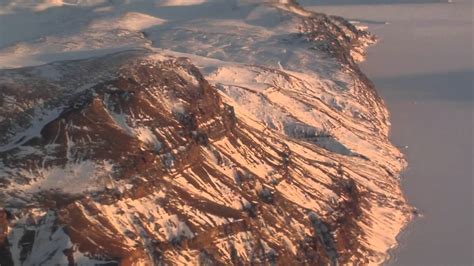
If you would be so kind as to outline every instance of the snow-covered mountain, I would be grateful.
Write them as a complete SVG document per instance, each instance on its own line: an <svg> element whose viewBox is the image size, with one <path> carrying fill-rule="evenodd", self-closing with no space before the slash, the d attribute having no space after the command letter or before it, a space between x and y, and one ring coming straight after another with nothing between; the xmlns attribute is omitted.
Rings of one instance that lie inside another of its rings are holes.
<svg viewBox="0 0 474 266"><path fill-rule="evenodd" d="M402 155L388 140L389 125L387 112L371 83L358 68L357 61L362 60L365 47L374 41L372 36L340 18L306 11L294 1L214 1L207 0L137 1L30 1L1 2L2 35L9 36L0 43L0 106L0 228L0 265L115 264L131 265L294 264L377 264L384 260L398 233L410 217L411 210L401 193L398 176L404 165Z"/></svg>

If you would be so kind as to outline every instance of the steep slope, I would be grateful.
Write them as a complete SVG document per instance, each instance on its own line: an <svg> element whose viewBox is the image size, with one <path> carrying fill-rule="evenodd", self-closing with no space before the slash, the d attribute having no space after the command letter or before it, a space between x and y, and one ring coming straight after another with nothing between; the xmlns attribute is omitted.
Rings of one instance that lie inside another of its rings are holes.
<svg viewBox="0 0 474 266"><path fill-rule="evenodd" d="M126 11L95 18L72 36L59 36L25 44L33 54L21 54L20 58L47 54L52 49L60 51L73 40L99 46L86 49L127 50L94 58L0 71L0 199L5 208L0 214L0 252L2 265L119 263L127 265L154 264L296 264L381 263L399 231L409 218L410 210L401 193L397 176L405 164L399 151L389 143L387 112L372 86L355 64L372 37L339 18L307 12L292 1L246 1L231 3L219 1L159 1L152 11L144 12L145 2L138 1L115 6ZM179 19L165 17L166 13L193 15ZM105 36L110 43L93 42ZM211 6L222 14L209 14ZM81 50L84 46L80 44L71 48ZM132 46L123 46L126 39Z"/></svg>

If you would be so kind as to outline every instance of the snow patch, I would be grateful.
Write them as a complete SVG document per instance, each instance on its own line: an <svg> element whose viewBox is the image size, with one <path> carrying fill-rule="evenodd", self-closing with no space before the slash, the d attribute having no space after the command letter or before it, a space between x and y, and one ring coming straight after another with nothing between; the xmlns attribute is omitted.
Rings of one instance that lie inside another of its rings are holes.
<svg viewBox="0 0 474 266"><path fill-rule="evenodd" d="M59 191L65 193L76 194L88 191L96 191L104 188L110 180L113 172L113 165L107 161L97 162L86 160L78 162L70 162L63 166L42 167L29 169L5 169L0 173L0 177L7 178L10 180L27 180L25 181L18 181L9 188L6 192L11 191L20 191L27 194L32 194L44 191Z"/></svg>

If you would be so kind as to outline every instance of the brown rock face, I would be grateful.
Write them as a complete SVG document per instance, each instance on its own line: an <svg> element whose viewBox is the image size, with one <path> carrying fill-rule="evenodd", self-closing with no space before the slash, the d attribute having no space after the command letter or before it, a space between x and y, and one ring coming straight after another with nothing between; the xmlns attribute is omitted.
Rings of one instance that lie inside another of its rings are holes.
<svg viewBox="0 0 474 266"><path fill-rule="evenodd" d="M9 216L6 210L0 210L0 265L9 265L13 264L13 261L11 260L11 256L10 252L8 248L9 247L9 243L7 238L8 234L8 224L9 226L8 216Z"/></svg>
<svg viewBox="0 0 474 266"><path fill-rule="evenodd" d="M2 125L5 131L28 127L28 123L37 126L37 132L6 145L0 153L1 165L7 175L0 175L1 195L9 212L0 211L0 261L2 265L35 263L82 265L101 263L129 265L168 265L198 264L211 265L330 264L364 261L364 255L373 252L360 242L363 231L360 224L368 219L365 211L369 207L368 199L375 198L362 183L353 180L372 170L365 160L357 157L331 153L308 142L290 138L266 129L257 123L238 116L233 106L223 100L218 92L187 59L166 57L160 58L140 50L83 61L75 61L55 65L65 71L67 80L77 72L76 80L94 80L92 85L75 87L68 82L37 77L41 82L30 85L31 90L40 89L42 84L57 91L43 98L42 110L57 110L39 122L35 117L26 119L20 127L14 119ZM83 69L97 69L95 65L107 66L109 71L88 72ZM20 109L11 117L28 117ZM358 165L357 171L343 171L354 165ZM27 84L22 84L22 90L28 90Z"/></svg>

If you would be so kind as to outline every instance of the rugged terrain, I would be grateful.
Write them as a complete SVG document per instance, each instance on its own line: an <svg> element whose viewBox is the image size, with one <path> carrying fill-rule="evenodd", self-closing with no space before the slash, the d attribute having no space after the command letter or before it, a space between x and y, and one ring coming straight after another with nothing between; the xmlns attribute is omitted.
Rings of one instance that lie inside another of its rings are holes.
<svg viewBox="0 0 474 266"><path fill-rule="evenodd" d="M404 164L401 154L388 140L389 125L387 112L371 83L358 68L357 61L362 60L364 48L373 41L373 37L340 18L306 11L292 1L153 1L105 2L88 1L73 7L68 5L29 7L47 19L76 9L82 15L71 19L74 30L33 40L22 40L13 45L6 43L0 49L0 61L5 69L0 71L0 192L0 265L103 264L143 265L248 264L310 264L381 263L399 231L409 219L410 211L400 190L398 176ZM4 5L5 12L14 12L16 6Z"/></svg>

